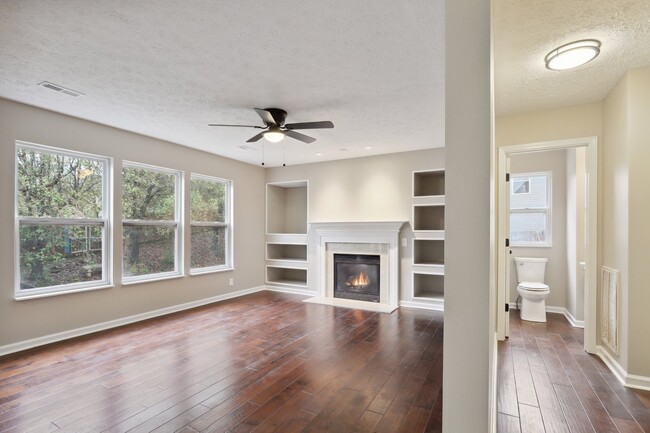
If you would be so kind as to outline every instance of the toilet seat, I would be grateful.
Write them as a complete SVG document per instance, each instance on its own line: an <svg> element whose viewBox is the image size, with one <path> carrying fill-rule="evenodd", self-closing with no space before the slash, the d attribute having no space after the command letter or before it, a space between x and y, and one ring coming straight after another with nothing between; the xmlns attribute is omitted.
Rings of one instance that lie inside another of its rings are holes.
<svg viewBox="0 0 650 433"><path fill-rule="evenodd" d="M538 282L522 282L517 286L523 290L534 291L542 291L549 290L549 286L546 284Z"/></svg>

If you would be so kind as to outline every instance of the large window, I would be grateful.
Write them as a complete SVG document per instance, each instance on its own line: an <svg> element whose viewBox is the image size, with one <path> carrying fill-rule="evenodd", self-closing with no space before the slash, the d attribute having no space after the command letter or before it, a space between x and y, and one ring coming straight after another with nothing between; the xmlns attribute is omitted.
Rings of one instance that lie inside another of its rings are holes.
<svg viewBox="0 0 650 433"><path fill-rule="evenodd" d="M96 288L110 284L108 231L109 199L109 158L18 142L16 148L16 177L17 261L19 269L16 279L16 298L24 298L47 294Z"/></svg>
<svg viewBox="0 0 650 433"><path fill-rule="evenodd" d="M182 265L181 254L181 213L180 208L181 172L140 164L124 162L122 173L122 221L123 227L122 250L122 273L124 282L131 282L168 277L181 274Z"/></svg>
<svg viewBox="0 0 650 433"><path fill-rule="evenodd" d="M510 209L510 240L512 246L551 246L551 172L519 174L511 176Z"/></svg>
<svg viewBox="0 0 650 433"><path fill-rule="evenodd" d="M231 231L230 212L231 182L226 180L194 174L192 174L190 187L191 241L191 273L209 272L231 268Z"/></svg>

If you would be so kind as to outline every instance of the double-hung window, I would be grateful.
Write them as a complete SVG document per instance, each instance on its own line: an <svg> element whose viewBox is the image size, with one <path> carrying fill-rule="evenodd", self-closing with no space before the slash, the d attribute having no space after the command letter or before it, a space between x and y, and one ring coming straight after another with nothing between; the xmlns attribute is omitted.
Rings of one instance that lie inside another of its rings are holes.
<svg viewBox="0 0 650 433"><path fill-rule="evenodd" d="M510 181L511 186L510 197L510 241L512 246L539 246L548 247L552 246L551 237L551 172L546 172L511 175Z"/></svg>
<svg viewBox="0 0 650 433"><path fill-rule="evenodd" d="M25 143L16 142L16 226L17 266L15 295L17 299L84 290L105 286L111 284L109 228L110 158Z"/></svg>
<svg viewBox="0 0 650 433"><path fill-rule="evenodd" d="M122 223L123 227L122 246L122 280L127 283L175 276L182 274L181 241L182 228L181 223L181 172L179 171L130 162L124 162L122 172Z"/></svg>
<svg viewBox="0 0 650 433"><path fill-rule="evenodd" d="M232 268L232 257L231 199L232 181L195 174L192 174L190 187L191 243L191 251L190 258L192 274L222 270Z"/></svg>

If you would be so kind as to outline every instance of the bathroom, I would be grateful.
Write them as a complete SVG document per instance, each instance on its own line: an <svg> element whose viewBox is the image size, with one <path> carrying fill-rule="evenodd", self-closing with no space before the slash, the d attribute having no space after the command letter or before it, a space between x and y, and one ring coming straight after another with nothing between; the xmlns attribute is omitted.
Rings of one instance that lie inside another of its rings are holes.
<svg viewBox="0 0 650 433"><path fill-rule="evenodd" d="M512 309L522 308L522 301L519 296L517 267L514 258L547 258L543 282L549 287L548 295L533 295L536 300L529 303L529 321L544 321L546 312L563 314L573 326L584 327L584 268L586 235L585 230L586 206L585 147L572 148L510 155L510 237L509 302ZM541 313L531 314L541 297L543 304L537 306Z"/></svg>

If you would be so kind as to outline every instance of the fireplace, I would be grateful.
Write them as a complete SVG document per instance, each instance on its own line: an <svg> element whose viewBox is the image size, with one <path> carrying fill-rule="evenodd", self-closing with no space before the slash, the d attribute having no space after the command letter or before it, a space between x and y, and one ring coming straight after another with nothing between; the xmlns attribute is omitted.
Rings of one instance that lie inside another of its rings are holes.
<svg viewBox="0 0 650 433"><path fill-rule="evenodd" d="M354 300L376 302L380 301L380 255L352 254L333 254L334 262L334 297Z"/></svg>

